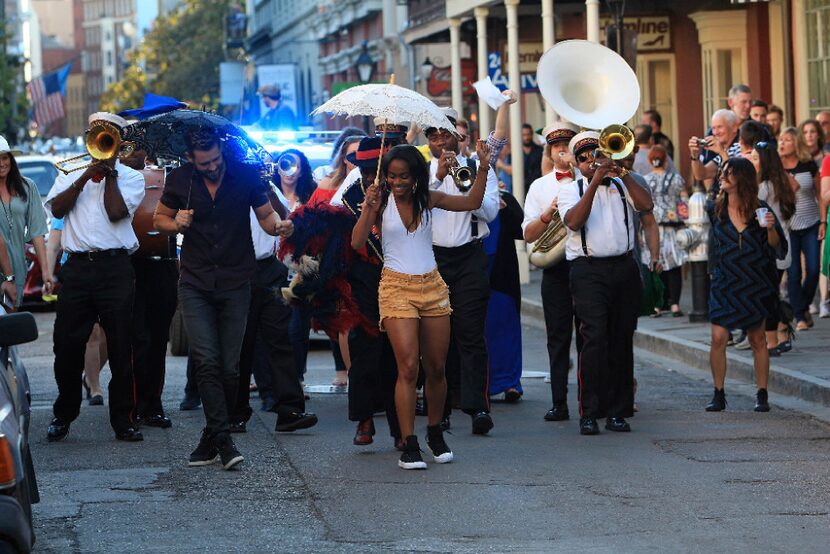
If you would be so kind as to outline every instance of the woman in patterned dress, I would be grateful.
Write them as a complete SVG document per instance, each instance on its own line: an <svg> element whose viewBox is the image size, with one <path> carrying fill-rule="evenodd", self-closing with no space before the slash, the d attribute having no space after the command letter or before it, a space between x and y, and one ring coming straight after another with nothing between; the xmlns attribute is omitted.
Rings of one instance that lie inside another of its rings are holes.
<svg viewBox="0 0 830 554"><path fill-rule="evenodd" d="M659 227L660 245L660 260L663 270L660 276L664 286L664 302L661 308L656 308L652 317L660 317L664 309L669 309L675 318L683 315L679 306L682 283L682 267L686 260L688 254L676 244L675 235L678 229L682 228L684 215L680 210L684 197L688 199L689 190L683 178L675 170L667 171L667 152L664 147L657 145L650 149L648 159L653 171L645 176L654 201L654 215Z"/></svg>
<svg viewBox="0 0 830 554"><path fill-rule="evenodd" d="M764 412L769 411L767 388L769 360L765 334L765 321L777 304L776 258L783 258L787 245L782 228L775 214L765 202L759 200L755 168L748 159L732 158L726 162L720 176L721 191L716 200L708 206L715 248L709 253L713 265L709 306L711 329L710 363L715 387L713 399L706 407L706 411L722 411L726 406L724 387L726 368L726 347L730 329L745 329L753 352L757 387L755 411ZM767 213L761 222L756 218L757 208L767 208Z"/></svg>

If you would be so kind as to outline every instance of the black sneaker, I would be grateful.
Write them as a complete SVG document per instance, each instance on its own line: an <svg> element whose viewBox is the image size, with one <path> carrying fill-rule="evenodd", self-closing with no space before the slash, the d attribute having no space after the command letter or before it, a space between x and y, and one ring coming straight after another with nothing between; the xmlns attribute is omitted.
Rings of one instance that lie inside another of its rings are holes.
<svg viewBox="0 0 830 554"><path fill-rule="evenodd" d="M428 467L422 458L416 435L411 435L406 438L404 450L398 462L398 466L403 469L409 470L420 469L425 469Z"/></svg>
<svg viewBox="0 0 830 554"><path fill-rule="evenodd" d="M444 463L449 463L453 461L453 453L445 442L442 430L440 426L427 426L427 446L434 458L435 463L443 464Z"/></svg>
<svg viewBox="0 0 830 554"><path fill-rule="evenodd" d="M224 470L230 470L240 463L244 461L243 457L236 447L232 439L228 433L219 433L214 438L213 443L218 451Z"/></svg>
<svg viewBox="0 0 830 554"><path fill-rule="evenodd" d="M709 412L716 412L723 411L726 407L727 403L725 399L725 393L723 389L715 389L713 397L710 403L706 406L705 410Z"/></svg>
<svg viewBox="0 0 830 554"><path fill-rule="evenodd" d="M485 410L472 415L472 433L478 435L486 435L494 426L491 416Z"/></svg>
<svg viewBox="0 0 830 554"><path fill-rule="evenodd" d="M189 459L188 466L192 467L209 465L216 461L218 450L214 445L207 432L207 429L204 429L197 448L192 452Z"/></svg>
<svg viewBox="0 0 830 554"><path fill-rule="evenodd" d="M762 389L758 389L756 396L756 403L753 411L760 412L770 412L770 407L768 401L768 393L766 389L760 388Z"/></svg>

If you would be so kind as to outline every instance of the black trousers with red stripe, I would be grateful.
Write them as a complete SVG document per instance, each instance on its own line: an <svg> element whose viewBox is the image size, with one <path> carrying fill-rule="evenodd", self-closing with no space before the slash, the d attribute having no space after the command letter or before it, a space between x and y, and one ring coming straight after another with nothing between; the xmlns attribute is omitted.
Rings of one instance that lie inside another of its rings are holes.
<svg viewBox="0 0 830 554"><path fill-rule="evenodd" d="M485 338L485 324L490 292L490 283L488 269L488 259L482 243L476 240L459 247L449 248L433 247L439 272L449 289L450 303L452 308L451 323L451 336L446 368L448 386L447 407L457 403L465 413L489 412L488 377L488 356ZM460 396L456 400L453 395Z"/></svg>
<svg viewBox="0 0 830 554"><path fill-rule="evenodd" d="M596 418L609 417L631 417L633 413L633 336L638 318L642 294L642 287L638 266L633 256L629 254L610 258L579 258L571 262L571 291L573 295L575 312L580 321L579 331L583 341L579 359L579 384L580 416Z"/></svg>
<svg viewBox="0 0 830 554"><path fill-rule="evenodd" d="M135 274L135 295L132 316L133 321L132 330L133 370L136 387L136 414L142 418L164 414L161 399L165 378L167 345L171 321L177 306L177 287L179 274L176 260L156 260L133 256L131 259Z"/></svg>

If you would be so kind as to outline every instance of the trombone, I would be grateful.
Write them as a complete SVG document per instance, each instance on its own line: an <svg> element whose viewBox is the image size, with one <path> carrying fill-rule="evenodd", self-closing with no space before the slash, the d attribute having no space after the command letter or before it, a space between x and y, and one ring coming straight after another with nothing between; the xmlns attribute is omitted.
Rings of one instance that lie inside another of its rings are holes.
<svg viewBox="0 0 830 554"><path fill-rule="evenodd" d="M87 168L98 162L109 160L117 157L120 158L127 157L135 151L136 147L134 143L123 141L118 127L105 121L99 121L86 131L85 142L87 153L65 159L53 164L57 169L67 175L72 172ZM93 161L79 166L72 166L71 162L82 159L91 157Z"/></svg>

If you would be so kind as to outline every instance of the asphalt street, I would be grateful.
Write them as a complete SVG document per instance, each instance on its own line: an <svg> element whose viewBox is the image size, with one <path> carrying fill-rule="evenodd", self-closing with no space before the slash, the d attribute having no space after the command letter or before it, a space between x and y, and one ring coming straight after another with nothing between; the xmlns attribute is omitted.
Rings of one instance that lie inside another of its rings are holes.
<svg viewBox="0 0 830 554"><path fill-rule="evenodd" d="M631 421L633 433L581 437L575 420L551 424L541 418L550 406L550 388L540 377L523 379L524 399L517 404L493 403L494 430L486 437L471 435L469 417L456 411L447 439L456 461L418 472L401 470L383 416L376 418L378 433L370 447L353 447L354 424L347 420L345 394L314 394L307 408L321 416L318 427L292 434L274 434L275 415L257 410L246 435L234 435L245 460L239 471L225 472L218 466L187 468L186 458L197 442L204 421L200 411L178 412L184 381L185 358L169 357L165 405L174 424L171 430L144 428L144 443L116 442L108 423L107 408L84 406L66 441L52 444L45 439L55 393L51 351L53 314L37 314L42 338L21 348L29 370L35 404L31 442L43 501L35 509L37 552L567 552L827 552L830 541L830 425L806 413L811 407L771 396L773 410L765 415L752 412L754 388L727 382L728 411L715 415L702 411L712 392L707 374L637 351L638 413ZM525 371L544 371L547 365L543 331L528 321L523 336ZM334 375L330 352L317 349L309 358L308 384L328 385ZM572 375L570 409L576 413L576 389ZM426 418L417 418L418 434L425 434Z"/></svg>

